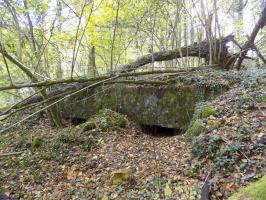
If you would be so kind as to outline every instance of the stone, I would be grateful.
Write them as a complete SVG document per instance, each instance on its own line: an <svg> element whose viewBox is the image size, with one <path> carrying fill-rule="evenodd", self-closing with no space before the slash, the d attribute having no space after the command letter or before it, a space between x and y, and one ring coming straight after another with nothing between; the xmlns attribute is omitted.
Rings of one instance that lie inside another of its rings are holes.
<svg viewBox="0 0 266 200"><path fill-rule="evenodd" d="M111 174L111 179L110 179L112 184L116 185L120 185L124 183L125 182L130 181L128 180L132 179L133 175L133 170L128 168L124 169L122 169L114 171Z"/></svg>

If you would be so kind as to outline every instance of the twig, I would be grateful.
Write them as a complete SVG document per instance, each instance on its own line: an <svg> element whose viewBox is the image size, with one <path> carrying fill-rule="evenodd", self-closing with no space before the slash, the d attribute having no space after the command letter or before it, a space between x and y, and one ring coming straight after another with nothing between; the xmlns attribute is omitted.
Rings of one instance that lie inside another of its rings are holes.
<svg viewBox="0 0 266 200"><path fill-rule="evenodd" d="M14 109L18 106L20 106L18 105L26 101L35 95L39 93L45 89L43 87L42 89L38 91L24 99L11 106L11 107L6 110L2 112L0 112L0 116L7 114L13 109Z"/></svg>
<svg viewBox="0 0 266 200"><path fill-rule="evenodd" d="M8 130L25 121L35 115L46 109L51 107L51 106L55 105L65 99L78 93L93 87L99 85L108 81L113 80L119 77L119 75L116 75L116 76L106 79L103 80L92 84L81 89L71 94L67 95L60 99L52 103L37 111L33 113L21 120L0 131L0 134Z"/></svg>
<svg viewBox="0 0 266 200"><path fill-rule="evenodd" d="M31 83L19 84L14 83L14 85L10 86L6 86L0 87L0 91L15 89L18 89L32 87L38 87L43 86L47 87L52 85L68 83L84 83L97 81L112 77L114 75L108 74L100 76L91 78L82 78L70 79L54 80L50 80L38 82ZM184 69L186 70L158 70L151 72L153 71L139 72L132 72L120 74L120 77L126 77L144 75L155 74L174 73L181 73L189 71L190 70Z"/></svg>
<svg viewBox="0 0 266 200"><path fill-rule="evenodd" d="M86 0L85 0L83 5L82 8L81 13L79 17L79 20L76 32L74 44L73 51L72 61L71 72L71 79L73 78L73 74L74 70L75 62L76 46L78 38L79 28L81 24L82 18L84 11L84 10L86 6Z"/></svg>
<svg viewBox="0 0 266 200"><path fill-rule="evenodd" d="M22 153L23 152L9 152L11 153L6 153L0 154L0 157L8 156L13 155L18 155Z"/></svg>
<svg viewBox="0 0 266 200"><path fill-rule="evenodd" d="M120 4L120 0L117 0L117 7L116 11L115 26L113 32L112 42L111 49L111 53L110 64L110 68L112 72L113 69L113 53L115 41L116 35L116 31L118 23L118 19Z"/></svg>
<svg viewBox="0 0 266 200"><path fill-rule="evenodd" d="M5 56L2 50L3 49L1 49L1 53L6 67L6 71L7 70L11 85L12 87L13 83L12 76L11 75L7 61ZM1 45L0 48L3 48L2 47Z"/></svg>

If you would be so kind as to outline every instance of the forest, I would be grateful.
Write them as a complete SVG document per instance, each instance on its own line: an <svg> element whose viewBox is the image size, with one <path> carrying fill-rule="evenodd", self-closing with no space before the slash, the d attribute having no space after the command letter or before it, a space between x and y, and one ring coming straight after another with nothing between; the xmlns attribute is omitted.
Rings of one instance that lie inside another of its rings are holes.
<svg viewBox="0 0 266 200"><path fill-rule="evenodd" d="M148 199L207 200L218 199L241 200L266 200L266 14L266 0L42 0L0 0L0 200L31 199L98 199L102 200L117 199Z"/></svg>

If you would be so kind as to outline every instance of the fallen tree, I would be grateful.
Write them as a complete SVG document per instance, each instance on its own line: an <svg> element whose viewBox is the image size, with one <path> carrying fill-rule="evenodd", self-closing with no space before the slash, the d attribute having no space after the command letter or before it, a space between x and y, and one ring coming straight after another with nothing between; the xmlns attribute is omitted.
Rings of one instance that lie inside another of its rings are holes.
<svg viewBox="0 0 266 200"><path fill-rule="evenodd" d="M266 5L259 19L254 28L250 37L248 37L248 41L241 47L235 39L233 35L229 35L225 37L212 40L211 42L207 41L204 41L187 46L172 50L161 51L146 55L130 63L121 66L109 74L93 78L75 78L59 80L53 80L39 81L31 71L24 65L7 52L5 50L2 44L0 50L3 56L20 68L32 81L32 83L17 84L12 82L11 85L0 87L0 91L15 89L20 89L28 87L36 88L40 91L41 95L35 95L22 101L22 102L12 106L8 109L0 114L0 116L9 113L13 110L23 107L28 108L26 104L31 104L41 102L53 102L50 104L45 106L47 109L56 104L52 101L59 102L72 93L74 94L85 86L90 88L98 85L102 83L115 82L114 80L121 77L135 76L139 73L130 73L133 71L147 64L155 62L166 61L186 57L196 57L205 59L207 64L211 56L213 65L228 69L237 62L237 67L239 70L244 59L251 59L247 55L248 50L253 49L256 51L259 57L265 63L266 60L255 45L254 42L259 30L263 28L266 24ZM232 54L228 51L227 42L234 42L240 49L239 53ZM51 85L65 84L67 86L57 90L47 93L46 90ZM54 107L51 107L50 112L53 117L56 125L57 118ZM67 84L72 84L74 83L84 83L84 86L74 87ZM163 73L167 73L167 71L159 72L141 72L138 74ZM43 105L42 103L35 105L38 106ZM179 72L175 70L171 72Z"/></svg>
<svg viewBox="0 0 266 200"><path fill-rule="evenodd" d="M216 44L216 50L212 52L210 52L210 45L208 41L203 41L199 43L194 43L193 45L187 46L172 50L161 51L146 55L132 62L122 66L117 69L118 70L113 71L113 73L120 73L129 72L137 69L140 67L153 62L166 61L180 58L185 57L195 57L204 58L206 62L209 60L209 56L215 52L216 52L214 56L213 54L213 58L215 61L214 63L222 67L225 67L226 61L227 58L229 54L228 52L228 48L226 44L231 41L233 41L234 37L233 35L229 35L227 36L219 39L215 39L211 42Z"/></svg>
<svg viewBox="0 0 266 200"><path fill-rule="evenodd" d="M251 34L248 38L248 39L241 49L241 51L239 55L238 56L238 60L236 66L237 69L240 69L242 63L245 58L245 57L247 53L250 49L254 49L257 53L258 55L265 64L266 64L266 60L262 55L257 48L254 43L256 37L258 33L266 24L266 6L265 6L258 21L257 22Z"/></svg>

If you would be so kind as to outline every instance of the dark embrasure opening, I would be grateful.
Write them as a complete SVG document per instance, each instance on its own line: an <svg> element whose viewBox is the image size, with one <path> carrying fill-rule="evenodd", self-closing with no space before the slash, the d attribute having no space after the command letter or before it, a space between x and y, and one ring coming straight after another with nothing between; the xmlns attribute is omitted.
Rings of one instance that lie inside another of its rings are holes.
<svg viewBox="0 0 266 200"><path fill-rule="evenodd" d="M141 125L141 128L144 133L154 136L159 137L168 137L177 135L181 133L183 131L181 130L172 128L164 127L156 125Z"/></svg>
<svg viewBox="0 0 266 200"><path fill-rule="evenodd" d="M70 118L65 119L73 125L78 125L86 122L86 119L77 117L73 117L71 118Z"/></svg>

